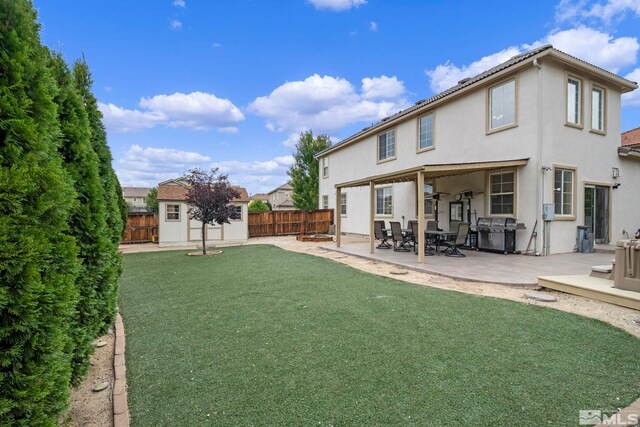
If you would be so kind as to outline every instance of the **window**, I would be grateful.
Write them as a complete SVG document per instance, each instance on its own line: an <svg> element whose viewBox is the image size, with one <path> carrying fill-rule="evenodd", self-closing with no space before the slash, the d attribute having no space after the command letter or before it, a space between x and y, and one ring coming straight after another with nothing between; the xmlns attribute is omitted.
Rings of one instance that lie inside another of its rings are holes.
<svg viewBox="0 0 640 427"><path fill-rule="evenodd" d="M592 121L591 126L592 130L600 132L605 132L605 89L598 87L593 86L592 90L591 105L592 103L591 120Z"/></svg>
<svg viewBox="0 0 640 427"><path fill-rule="evenodd" d="M433 114L429 114L424 116L419 119L419 144L418 149L422 150L433 147Z"/></svg>
<svg viewBox="0 0 640 427"><path fill-rule="evenodd" d="M146 198L142 198L142 203L146 203Z"/></svg>
<svg viewBox="0 0 640 427"><path fill-rule="evenodd" d="M392 129L382 134L378 135L378 161L381 161L393 158L395 157L395 129Z"/></svg>
<svg viewBox="0 0 640 427"><path fill-rule="evenodd" d="M346 216L347 214L347 195L343 193L342 192L340 199L340 214Z"/></svg>
<svg viewBox="0 0 640 427"><path fill-rule="evenodd" d="M323 157L322 160L322 174L323 178L327 178L329 175L329 166L328 157Z"/></svg>
<svg viewBox="0 0 640 427"><path fill-rule="evenodd" d="M178 204L167 204L166 207L166 220L169 221L180 221L180 205Z"/></svg>
<svg viewBox="0 0 640 427"><path fill-rule="evenodd" d="M582 122L581 99L582 81L573 77L568 77L567 82L567 123L580 126Z"/></svg>
<svg viewBox="0 0 640 427"><path fill-rule="evenodd" d="M136 196L135 198L134 196L133 201L136 202L137 200Z"/></svg>
<svg viewBox="0 0 640 427"><path fill-rule="evenodd" d="M235 205L234 208L236 216L237 217L233 220L242 221L242 212L243 214L242 206L240 205Z"/></svg>
<svg viewBox="0 0 640 427"><path fill-rule="evenodd" d="M393 204L392 187L385 187L376 189L376 215L392 215L393 211Z"/></svg>
<svg viewBox="0 0 640 427"><path fill-rule="evenodd" d="M429 197L433 194L433 185L429 183L424 185L424 215L433 215L433 201L434 200Z"/></svg>
<svg viewBox="0 0 640 427"><path fill-rule="evenodd" d="M573 202L574 170L557 168L554 171L554 198L555 214L560 215L573 216L574 212L573 207Z"/></svg>
<svg viewBox="0 0 640 427"><path fill-rule="evenodd" d="M492 130L515 124L515 80L511 80L501 84L490 89L490 99L489 103L490 115L489 129Z"/></svg>
<svg viewBox="0 0 640 427"><path fill-rule="evenodd" d="M506 172L504 173L496 173L490 175L490 215L514 215L514 179L515 175L514 172Z"/></svg>
<svg viewBox="0 0 640 427"><path fill-rule="evenodd" d="M328 199L328 195L323 195L322 198L322 209L328 209L329 207Z"/></svg>

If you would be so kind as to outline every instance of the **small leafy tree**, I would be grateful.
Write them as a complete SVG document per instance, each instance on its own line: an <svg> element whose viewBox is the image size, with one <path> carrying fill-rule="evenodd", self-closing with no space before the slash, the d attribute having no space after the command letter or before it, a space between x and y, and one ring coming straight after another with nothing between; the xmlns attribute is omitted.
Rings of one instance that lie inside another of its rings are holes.
<svg viewBox="0 0 640 427"><path fill-rule="evenodd" d="M311 130L301 133L299 141L296 145L296 152L294 155L294 163L289 170L288 174L291 178L290 184L293 188L293 195L292 199L295 207L302 210L313 210L318 208L319 165L315 155L319 152L331 146L330 138L326 135L320 135L314 138Z"/></svg>
<svg viewBox="0 0 640 427"><path fill-rule="evenodd" d="M252 201L251 201L248 207L249 212L262 212L269 211L271 210L269 205L264 201L257 199Z"/></svg>
<svg viewBox="0 0 640 427"><path fill-rule="evenodd" d="M158 213L159 211L159 206L157 197L158 193L158 189L155 187L150 189L146 197L146 202L148 211L154 213Z"/></svg>
<svg viewBox="0 0 640 427"><path fill-rule="evenodd" d="M238 218L234 205L229 204L232 200L239 197L240 193L233 188L229 183L227 174L218 174L218 168L214 168L209 171L196 168L190 171L184 178L188 183L190 187L186 197L186 201L189 206L189 213L191 218L202 222L202 253L206 256L206 247L205 232L207 224L213 225L216 224L230 223L229 220Z"/></svg>

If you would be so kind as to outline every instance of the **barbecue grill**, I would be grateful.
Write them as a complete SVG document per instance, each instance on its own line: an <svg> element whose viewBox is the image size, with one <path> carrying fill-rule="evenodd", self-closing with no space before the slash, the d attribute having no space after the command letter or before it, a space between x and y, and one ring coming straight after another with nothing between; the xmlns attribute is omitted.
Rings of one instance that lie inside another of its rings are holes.
<svg viewBox="0 0 640 427"><path fill-rule="evenodd" d="M505 253L515 253L516 249L516 237L515 232L518 227L515 218L489 217L480 217L477 222L478 242L477 248L480 250Z"/></svg>

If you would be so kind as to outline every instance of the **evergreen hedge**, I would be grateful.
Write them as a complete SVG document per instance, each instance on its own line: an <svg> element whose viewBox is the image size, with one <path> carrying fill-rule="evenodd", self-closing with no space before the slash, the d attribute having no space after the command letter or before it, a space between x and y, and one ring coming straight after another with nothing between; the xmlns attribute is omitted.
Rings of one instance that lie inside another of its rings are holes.
<svg viewBox="0 0 640 427"><path fill-rule="evenodd" d="M91 93L90 74L86 62L82 61L86 78L83 82L75 68L73 75L59 54L52 54L41 44L35 10L30 0L0 0L0 157L0 425L55 425L68 406L69 384L77 383L86 373L93 340L106 330L113 321L118 281L122 268L117 246L122 235L124 202L119 184L111 165L111 156L95 98Z"/></svg>

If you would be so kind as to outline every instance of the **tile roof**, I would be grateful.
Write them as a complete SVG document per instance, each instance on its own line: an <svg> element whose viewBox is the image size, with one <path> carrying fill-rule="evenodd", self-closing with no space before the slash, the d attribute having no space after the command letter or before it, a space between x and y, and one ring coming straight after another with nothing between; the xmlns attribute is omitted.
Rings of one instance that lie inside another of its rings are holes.
<svg viewBox="0 0 640 427"><path fill-rule="evenodd" d="M188 186L181 184L172 184L164 183L159 185L158 190L158 200L185 201L188 190ZM232 200L234 202L249 202L249 197L247 192L245 188L237 186L231 186L240 193L240 197Z"/></svg>
<svg viewBox="0 0 640 427"><path fill-rule="evenodd" d="M621 146L626 147L633 147L640 148L640 127L621 133Z"/></svg>
<svg viewBox="0 0 640 427"><path fill-rule="evenodd" d="M264 193L257 193L251 196L250 195L250 200L257 200L268 201L269 199L269 198L268 194Z"/></svg>
<svg viewBox="0 0 640 427"><path fill-rule="evenodd" d="M143 187L122 187L123 197L146 197L151 188Z"/></svg>
<svg viewBox="0 0 640 427"><path fill-rule="evenodd" d="M270 191L268 194L271 194L280 190L286 191L291 190L293 189L289 182L286 183Z"/></svg>
<svg viewBox="0 0 640 427"><path fill-rule="evenodd" d="M494 67L475 76L461 80L454 86L429 98L418 101L412 106L395 114L385 118L380 121L329 147L316 154L316 158L320 156L324 153L348 144L375 129L380 128L395 120L412 113L422 108L439 100L447 97L461 90L490 77L500 72L546 51L549 53L555 52L578 61L588 66L593 67L602 72L609 75L613 78L621 79L629 83L634 83L615 74L580 59L553 48L549 43L514 56L508 60Z"/></svg>

